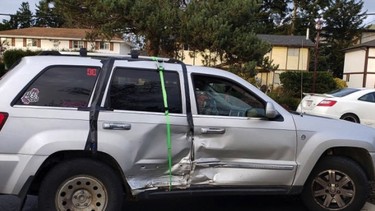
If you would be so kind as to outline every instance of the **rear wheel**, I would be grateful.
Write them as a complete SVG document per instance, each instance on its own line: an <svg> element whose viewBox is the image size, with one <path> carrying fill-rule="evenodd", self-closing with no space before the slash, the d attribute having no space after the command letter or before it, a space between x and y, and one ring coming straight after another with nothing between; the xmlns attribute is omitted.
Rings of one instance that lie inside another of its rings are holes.
<svg viewBox="0 0 375 211"><path fill-rule="evenodd" d="M337 157L334 156L325 158L319 162L307 180L302 194L302 198L308 209L315 211L356 211L361 210L369 195L369 183L366 175L360 166L352 160L344 157Z"/></svg>
<svg viewBox="0 0 375 211"><path fill-rule="evenodd" d="M358 117L354 114L344 114L340 119L356 123L360 123L360 121Z"/></svg>
<svg viewBox="0 0 375 211"><path fill-rule="evenodd" d="M39 202L38 204L39 210L45 211L50 210L73 211L114 211L121 210L122 203L124 196L121 181L113 169L105 164L100 162L89 159L77 159L75 160L67 161L60 164L53 168L46 176L41 185L39 193Z"/></svg>

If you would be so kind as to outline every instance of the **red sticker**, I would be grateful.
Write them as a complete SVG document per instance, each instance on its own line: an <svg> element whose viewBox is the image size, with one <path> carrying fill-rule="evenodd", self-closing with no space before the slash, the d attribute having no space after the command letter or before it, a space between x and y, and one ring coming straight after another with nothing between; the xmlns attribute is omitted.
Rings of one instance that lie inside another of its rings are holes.
<svg viewBox="0 0 375 211"><path fill-rule="evenodd" d="M96 73L97 70L94 68L87 68L87 76L96 76L97 75L97 71Z"/></svg>

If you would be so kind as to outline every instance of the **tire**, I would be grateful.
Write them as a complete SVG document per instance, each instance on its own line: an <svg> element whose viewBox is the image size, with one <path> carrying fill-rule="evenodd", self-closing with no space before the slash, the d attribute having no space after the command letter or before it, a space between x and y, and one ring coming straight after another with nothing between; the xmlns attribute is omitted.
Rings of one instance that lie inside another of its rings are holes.
<svg viewBox="0 0 375 211"><path fill-rule="evenodd" d="M314 211L359 211L364 205L368 197L370 192L368 179L364 171L357 163L350 159L345 157L330 156L323 159L318 163L310 175L304 186L302 194L302 199L309 210ZM330 179L335 179L331 181Z"/></svg>
<svg viewBox="0 0 375 211"><path fill-rule="evenodd" d="M360 123L360 121L358 117L354 114L344 114L344 115L340 117L340 119L356 123Z"/></svg>
<svg viewBox="0 0 375 211"><path fill-rule="evenodd" d="M39 192L38 203L39 210L44 211L58 210L65 211L93 211L117 211L121 210L124 197L124 193L121 181L113 169L104 163L90 159L74 159L76 160L65 161L52 168L47 174L41 184Z"/></svg>

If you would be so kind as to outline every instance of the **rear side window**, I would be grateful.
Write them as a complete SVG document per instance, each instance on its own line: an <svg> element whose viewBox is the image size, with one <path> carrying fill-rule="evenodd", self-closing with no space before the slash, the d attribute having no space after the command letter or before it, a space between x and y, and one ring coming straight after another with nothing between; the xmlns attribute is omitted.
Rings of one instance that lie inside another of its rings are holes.
<svg viewBox="0 0 375 211"><path fill-rule="evenodd" d="M341 89L335 90L331 92L328 93L326 93L335 97L343 97L353 93L359 91L359 89L351 88L343 88L345 89Z"/></svg>
<svg viewBox="0 0 375 211"><path fill-rule="evenodd" d="M110 107L114 109L121 110L143 111L152 112L164 112L163 96L162 94L160 78L158 71L154 70L134 69L116 68L112 78L109 96ZM182 113L182 103L181 98L179 76L177 72L165 71L164 76L165 83L168 101L169 111L171 113Z"/></svg>
<svg viewBox="0 0 375 211"><path fill-rule="evenodd" d="M27 87L26 91L23 92L17 100L16 105L46 106L53 107L87 107L93 89L100 70L100 68L96 67L63 66L55 66L47 69Z"/></svg>
<svg viewBox="0 0 375 211"><path fill-rule="evenodd" d="M375 101L375 92L371 92L373 93L369 93L365 95L364 95L358 99L361 101L371 102L374 103Z"/></svg>

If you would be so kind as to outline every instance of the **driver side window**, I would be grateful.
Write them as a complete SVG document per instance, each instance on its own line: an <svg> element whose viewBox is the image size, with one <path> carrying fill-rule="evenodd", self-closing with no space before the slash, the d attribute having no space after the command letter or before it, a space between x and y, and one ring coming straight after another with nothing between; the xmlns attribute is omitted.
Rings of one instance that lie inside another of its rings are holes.
<svg viewBox="0 0 375 211"><path fill-rule="evenodd" d="M231 116L250 117L264 117L265 109L264 103L248 91L238 84L234 82L221 78L204 75L194 75L193 80L198 114L205 115Z"/></svg>

